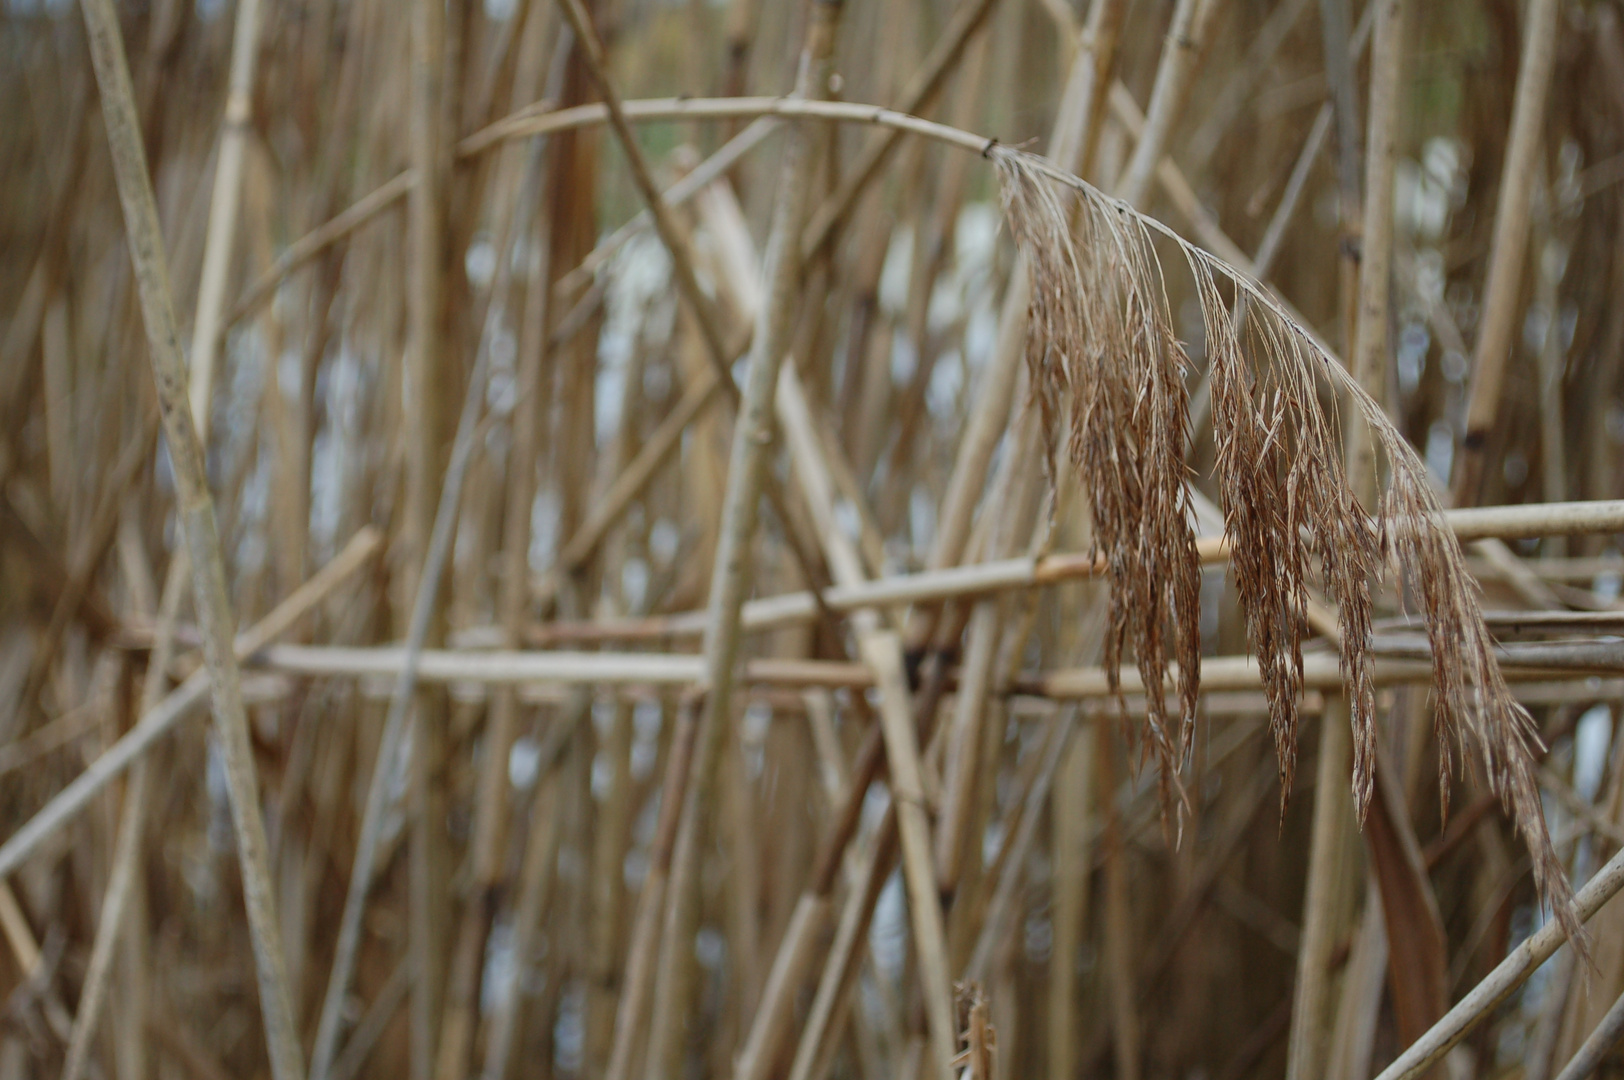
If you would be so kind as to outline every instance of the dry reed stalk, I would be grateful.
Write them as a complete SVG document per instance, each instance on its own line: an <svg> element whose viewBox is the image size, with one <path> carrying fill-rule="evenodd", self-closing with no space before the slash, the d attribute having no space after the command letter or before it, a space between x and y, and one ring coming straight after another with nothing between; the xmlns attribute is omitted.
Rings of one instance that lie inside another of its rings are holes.
<svg viewBox="0 0 1624 1080"><path fill-rule="evenodd" d="M511 965L502 998L491 1020L482 1075L485 1080L504 1080L511 1075L516 1041L522 1031L525 1003L524 979L541 927L541 918L549 899L560 836L561 778L552 775L553 767L570 742L575 741L592 704L585 690L578 690L567 700L549 738L550 753L544 750L520 869L519 896L515 907Z"/></svg>
<svg viewBox="0 0 1624 1080"><path fill-rule="evenodd" d="M113 951L119 943L126 911L135 890L145 887L139 861L149 803L149 763L144 760L136 764L127 785L108 883L74 1020L74 1026L62 1072L63 1080L79 1080L85 1067L112 969ZM140 716L145 716L157 708L167 688L168 670L174 658L175 629L184 594L183 585L188 560L184 548L173 557L176 565L156 616L154 641L143 683ZM131 934L145 931L138 927Z"/></svg>
<svg viewBox="0 0 1624 1080"><path fill-rule="evenodd" d="M900 642L894 633L883 629L875 609L860 609L850 616L860 655L874 677L880 693L879 714L899 832L915 950L935 1066L951 1079L950 1063L958 1053L958 1029L953 1010L951 981L935 873L931 863L929 822L925 812L918 744ZM792 368L783 368L778 379L777 411L799 482L813 516L836 583L849 586L860 583L865 575L857 552L836 521L834 489L808 405ZM776 1047L767 1042L753 1060L763 1064ZM768 1025L782 1022L763 1005L760 1013L770 1017L762 1029L764 1044ZM787 1008L788 1000L773 1003L775 1009Z"/></svg>
<svg viewBox="0 0 1624 1080"><path fill-rule="evenodd" d="M356 1027L354 1033L335 1062L330 1075L336 1080L353 1080L357 1076L409 994L412 976L409 959L403 959L397 963L384 986Z"/></svg>
<svg viewBox="0 0 1624 1080"><path fill-rule="evenodd" d="M1279 0L1252 38L1243 59L1238 63L1208 108L1206 117L1191 136L1184 156L1193 172L1202 172L1244 108L1261 78L1266 73L1307 7L1309 0Z"/></svg>
<svg viewBox="0 0 1624 1080"><path fill-rule="evenodd" d="M861 867L846 895L815 994L802 1026L788 1080L823 1080L848 1008L859 968L860 955L879 896L899 857L893 803L876 829Z"/></svg>
<svg viewBox="0 0 1624 1080"><path fill-rule="evenodd" d="M1488 274L1482 301L1483 320L1476 343L1464 432L1451 483L1455 506L1471 506L1478 502L1487 440L1499 413L1504 375L1521 313L1521 284L1530 224L1530 206L1545 122L1546 101L1553 71L1559 7L1553 0L1535 0L1526 9L1512 118L1501 176Z"/></svg>
<svg viewBox="0 0 1624 1080"><path fill-rule="evenodd" d="M459 28L448 25L444 5L436 0L416 0L410 8L409 57L409 149L417 181L409 195L407 241L406 427L413 433L407 443L403 509L404 587L411 598L407 654L385 731L410 724L411 750L407 763L410 830L408 947L414 971L410 1000L410 1064L412 1080L430 1080L437 1055L445 956L441 940L448 901L443 778L447 703L436 691L416 692L412 655L416 648L442 642L446 607L439 588L443 564L449 558L461 483L484 393L484 369L477 357L456 434L463 453L446 462L451 425L447 393L457 383L444 335L448 291L444 258L449 244L450 155L455 49L448 46ZM371 865L353 869L350 888L357 920L372 878ZM316 1078L325 1080L338 1028L324 1016L321 1029L330 1033ZM327 1006L341 1004L348 991L348 973L335 962L336 1002L330 985ZM394 756L379 756L379 771L387 774Z"/></svg>
<svg viewBox="0 0 1624 1080"><path fill-rule="evenodd" d="M1145 201L1173 127L1183 110L1189 84L1208 41L1214 20L1222 8L1224 0L1179 0L1173 14L1157 69L1143 132L1135 145L1134 153L1113 186L1114 194L1128 204L1138 207Z"/></svg>
<svg viewBox="0 0 1624 1080"><path fill-rule="evenodd" d="M927 111L958 64L968 44L985 23L998 0L962 0L925 59L898 96L894 109L912 114ZM869 142L832 192L810 214L800 239L800 256L803 263L812 260L836 232L838 224L850 216L859 197L879 173L899 142L899 132L885 132Z"/></svg>
<svg viewBox="0 0 1624 1080"><path fill-rule="evenodd" d="M389 708L371 776L332 965L312 1053L313 1080L325 1080L336 1055L344 1017L344 1006L359 947L365 904L373 879L390 796L389 785L400 755L414 703L431 624L440 605L440 585L451 548L464 477L474 451L479 418L486 395L487 352L479 352L471 373L412 603L406 641L395 674ZM413 741L414 757L424 756L423 743ZM414 704L419 714L425 711L421 699ZM423 723L420 715L414 733Z"/></svg>
<svg viewBox="0 0 1624 1080"><path fill-rule="evenodd" d="M1124 822L1112 794L1117 790L1116 739L1112 725L1099 718L1093 723L1095 782L1100 794L1101 835L1098 841L1104 861L1102 911L1104 940L1101 959L1105 974L1111 1056L1116 1074L1128 1080L1138 1080L1142 1074L1143 1028L1138 1002L1138 978L1133 956L1133 933ZM1163 829L1167 821L1167 794L1161 794Z"/></svg>
<svg viewBox="0 0 1624 1080"><path fill-rule="evenodd" d="M197 672L164 698L155 708L143 714L139 722L0 845L0 879L10 875L54 833L79 813L101 789L131 766L201 702L210 684L205 671ZM234 646L239 663L263 649L271 640L285 632L312 607L369 560L383 540L379 533L368 527L356 535L330 563L252 627L238 636Z"/></svg>
<svg viewBox="0 0 1624 1080"><path fill-rule="evenodd" d="M206 449L211 423L212 383L238 214L260 25L257 0L247 0L236 13L226 109L222 123L190 360L191 379L189 403L200 446ZM134 890L144 887L138 864L148 808L148 769L145 762L136 766L128 786L109 879L63 1073L64 1080L79 1080L85 1067L126 912ZM159 705L166 686L166 673L173 656L173 636L188 560L181 555L174 559L164 593L155 644L144 680L140 715L145 716ZM121 463L114 473L109 494L122 491L134 472ZM72 593L72 580L62 599L66 601ZM139 1010L139 1000L125 1006ZM136 445L146 446L144 434Z"/></svg>
<svg viewBox="0 0 1624 1080"><path fill-rule="evenodd" d="M763 269L766 285L756 321L734 434L713 574L704 647L705 687L703 738L694 751L693 774L684 793L682 834L669 888L646 1063L648 1075L656 1077L670 1073L679 1048L676 1036L689 1008L685 991L691 957L687 954L697 918L697 839L714 803L715 778L727 727L732 723L732 692L741 633L740 613L749 585L759 500L764 489L773 430L773 398L791 323L800 263L798 241L807 206L817 133L802 124L788 133ZM806 99L825 94L840 4L824 2L813 7L796 82L796 97ZM725 365L720 336L694 280L689 298L716 364ZM685 263L674 234L661 230L676 265L692 275L692 262ZM630 156L637 151L623 120L620 128ZM659 224L659 202L650 190L644 192ZM600 87L611 102L612 89L605 78ZM724 370L717 377L732 382Z"/></svg>
<svg viewBox="0 0 1624 1080"><path fill-rule="evenodd" d="M477 1025L477 995L500 878L504 820L507 809L509 755L518 719L517 693L505 690L494 697L475 793L469 870L471 879L447 972L446 1006L436 1071L440 1080L459 1080L466 1075ZM538 446L539 390L545 352L533 334L529 353L521 353L515 386L502 541L503 583L522 582L527 579L531 513L535 486L534 462ZM531 237L534 208L541 202L547 141L539 138L522 157L505 163L519 177L510 210L500 209L497 250L513 253L498 260L478 349L487 355L505 330L518 237L535 243L531 302L541 309L526 316L545 326L549 291L546 285L549 242ZM504 587L498 604L503 631L514 644L526 614L528 595L524 588ZM532 68L540 67L540 38L530 47ZM552 83L560 82L563 65L555 62L549 76ZM530 79L539 84L539 70Z"/></svg>
<svg viewBox="0 0 1624 1080"><path fill-rule="evenodd" d="M1606 1012L1576 1053L1557 1075L1556 1080L1583 1080L1595 1074L1602 1062L1617 1046L1624 1033L1624 995L1621 995Z"/></svg>
<svg viewBox="0 0 1624 1080"><path fill-rule="evenodd" d="M1354 791L1362 812L1374 804L1374 819L1361 820L1384 912L1384 928L1389 947L1388 973L1400 1041L1410 1042L1438 1019L1446 1005L1447 942L1438 908L1391 760L1381 763L1374 723L1355 736L1353 776L1371 778L1374 790ZM1394 187L1401 106L1407 5L1401 0L1384 0L1376 8L1365 168L1358 321L1353 336L1354 376L1373 399L1384 402L1390 361L1389 314L1394 241ZM1378 480L1374 448L1365 428L1356 425L1349 431L1348 464L1355 493L1366 506L1375 504ZM1315 798L1330 796L1329 788Z"/></svg>
<svg viewBox="0 0 1624 1080"><path fill-rule="evenodd" d="M202 417L210 411L215 370L223 337L226 295L237 229L244 163L248 146L255 67L261 21L258 0L246 0L235 13L230 72L224 119L221 126L209 220L190 354L191 383L190 396L194 417ZM205 432L209 423L199 421Z"/></svg>
<svg viewBox="0 0 1624 1080"><path fill-rule="evenodd" d="M1077 727L1075 713L1058 715L1050 720L1035 770L1019 800L1019 823L999 857L1000 869L970 958L965 967L964 982L981 982L990 976L994 952L1009 928L1009 920L1015 915L1014 896L1023 879L1025 865L1036 840L1043 807L1047 801L1054 778Z"/></svg>
<svg viewBox="0 0 1624 1080"><path fill-rule="evenodd" d="M950 895L956 886L973 803L971 796L979 777L983 714L1002 629L997 608L985 600L977 605L969 623L968 668L957 695L955 718L947 746L946 783L936 852L939 889ZM1121 6L1105 0L1092 9L1087 30L1088 47L1078 53L1063 103L1052 158L1084 172L1098 137L1104 92L1115 64L1115 40L1124 16ZM1012 451L1006 455L993 485L995 494L986 514L993 525L992 556L1007 555L1027 540L1035 512L1039 472L1036 466L1037 417L1023 401L1010 433ZM975 436L977 420L972 418L970 435L962 446L943 506L943 517L955 521L955 495L966 514L978 494L986 462L965 455L965 447L980 445ZM1000 321L999 356L1013 358L1027 329L1027 312L1031 289L1027 274L1017 269ZM962 551L953 551L956 529L949 523L932 542L931 565L956 563ZM995 437L992 409L1009 406L1009 398L996 393L987 395L977 413L984 436ZM1076 111L1068 124L1063 110L1069 106Z"/></svg>
<svg viewBox="0 0 1624 1080"><path fill-rule="evenodd" d="M1052 1076L1071 1077L1077 1073L1078 1042L1075 1018L1078 1014L1078 985L1077 960L1088 912L1088 879L1092 852L1085 827L1092 795L1092 748L1088 739L1074 739L1062 757L1050 800L1051 857L1054 867L1053 922L1054 932L1049 974L1050 997L1047 1044Z"/></svg>
<svg viewBox="0 0 1624 1080"><path fill-rule="evenodd" d="M1376 766L1374 689L1367 681L1354 686L1347 698L1333 699L1322 725L1308 872L1289 1039L1287 1076L1299 1080L1321 1075L1334 1048L1326 1024L1333 1001L1331 953L1352 908L1356 886L1354 827L1366 824ZM1342 269L1344 292L1356 292L1357 308L1345 323L1353 377L1374 403L1384 400L1389 351L1388 310L1393 233L1393 176L1403 43L1402 6L1394 0L1376 3L1370 84L1370 112L1365 161L1361 256L1355 265L1350 241L1360 194L1356 145L1348 135L1357 130L1345 5L1329 0L1322 5L1328 65L1341 145L1338 173L1344 235ZM1378 484L1373 438L1357 423L1350 428L1345 452L1354 513L1374 505ZM1343 656L1370 640L1370 605L1342 607ZM1352 769L1355 814L1350 817L1342 797L1342 774ZM1369 579L1370 565L1354 565L1354 580ZM1380 852L1376 850L1375 873L1382 874ZM1344 715L1354 724L1351 734L1343 728Z"/></svg>
<svg viewBox="0 0 1624 1080"><path fill-rule="evenodd" d="M1551 920L1517 946L1494 970L1456 1003L1432 1029L1406 1049L1378 1075L1377 1080L1411 1080L1424 1075L1559 948L1575 936L1557 919ZM1624 850L1617 854L1580 889L1573 899L1571 915L1581 924L1588 920L1624 887Z"/></svg>
<svg viewBox="0 0 1624 1080"><path fill-rule="evenodd" d="M178 496L178 508L192 564L194 598L204 633L205 652L218 733L226 765L246 905L252 933L268 1053L276 1080L298 1080L304 1071L285 970L271 884L268 850L259 806L258 787L231 633L234 622L226 592L220 541L200 445L188 402L185 363L180 350L167 264L117 15L109 0L86 0L82 3L136 278Z"/></svg>
<svg viewBox="0 0 1624 1080"><path fill-rule="evenodd" d="M690 696L682 701L665 768L660 815L649 853L649 869L638 898L616 1014L612 1052L604 1076L610 1080L624 1080L634 1074L655 979L665 897L686 794L685 789L691 775L701 720L699 702ZM487 1073L485 1080L505 1080Z"/></svg>
<svg viewBox="0 0 1624 1080"><path fill-rule="evenodd" d="M926 563L928 569L944 569L960 562L965 554L975 508L980 498L994 451L1008 421L1009 408L1018 380L1030 293L1028 275L1017 266L1000 312L999 333L992 362L987 367L958 447ZM1069 73L1050 140L1050 157L1059 167L1087 174L1097 141L1105 98L1116 65L1116 45L1126 13L1125 0L1104 0L1093 5L1085 32L1089 47L1079 49ZM931 619L916 616L908 631L909 647L919 647L931 637Z"/></svg>

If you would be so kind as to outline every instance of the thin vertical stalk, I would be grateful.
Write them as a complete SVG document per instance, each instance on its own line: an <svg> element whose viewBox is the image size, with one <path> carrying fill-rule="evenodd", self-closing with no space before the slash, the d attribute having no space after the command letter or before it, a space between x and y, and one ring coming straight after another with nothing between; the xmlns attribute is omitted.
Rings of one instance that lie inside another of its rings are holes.
<svg viewBox="0 0 1624 1080"><path fill-rule="evenodd" d="M1206 44L1212 22L1225 0L1179 0L1165 40L1146 114L1145 126L1131 157L1115 187L1115 195L1140 209L1149 193L1174 125L1182 112L1190 81Z"/></svg>
<svg viewBox="0 0 1624 1080"><path fill-rule="evenodd" d="M1073 739L1060 762L1058 778L1051 795L1052 862L1054 867L1053 940L1049 976L1048 1049L1051 1076L1069 1080L1077 1075L1077 961L1088 912L1087 886L1091 861L1087 833L1087 818L1093 767L1088 739Z"/></svg>
<svg viewBox="0 0 1624 1080"><path fill-rule="evenodd" d="M1545 108L1553 67L1560 4L1555 0L1530 0L1525 9L1522 48L1509 136L1502 170L1488 274L1481 303L1482 319L1474 353L1464 435L1454 466L1452 485L1455 507L1474 506L1479 498L1486 443L1498 413L1505 371L1520 322L1522 276L1530 227L1530 208L1545 120Z"/></svg>
<svg viewBox="0 0 1624 1080"><path fill-rule="evenodd" d="M683 989L697 912L696 834L710 814L726 725L731 723L735 670L741 636L740 613L752 581L752 547L773 437L774 394L793 318L800 263L798 241L807 206L817 127L798 123L788 134L764 265L765 296L757 316L739 415L735 427L709 604L704 646L705 665L704 740L696 749L693 776L685 792L682 840L695 836L695 843L681 844L669 892L647 1059L649 1076L670 1075L679 1055L678 1035L687 1006ZM840 5L824 0L814 7L795 87L801 97L824 93Z"/></svg>
<svg viewBox="0 0 1624 1080"><path fill-rule="evenodd" d="M880 718L899 832L915 949L935 1065L940 1074L952 1078L950 1063L957 1054L957 1029L942 914L931 857L929 823L925 811L919 749L899 640L895 634L882 630L878 611L869 607L852 613L851 620L862 658L873 673L880 693ZM837 585L860 586L865 578L857 549L835 521L835 493L807 401L793 368L782 370L778 388L778 411L799 479ZM764 1062L774 1048L768 1046L751 1060ZM758 1025L757 1031L771 1030L771 1022ZM772 1000L774 1010L784 1005Z"/></svg>
<svg viewBox="0 0 1624 1080"><path fill-rule="evenodd" d="M973 410L965 425L948 484L941 501L936 530L926 562L931 570L957 565L964 556L976 505L980 500L994 452L1008 422L1010 405L1023 378L1022 361L1031 291L1023 260L1018 260L1000 311L998 336L991 361L978 381ZM1118 39L1126 16L1128 0L1095 0L1084 35L1086 46L1077 52L1069 73L1050 140L1050 160L1081 175L1088 175L1115 69ZM919 647L931 638L932 620L927 614L916 614L908 632L909 645Z"/></svg>
<svg viewBox="0 0 1624 1080"><path fill-rule="evenodd" d="M1365 157L1364 196L1358 313L1351 352L1353 374L1365 391L1379 402L1386 400L1387 375L1390 364L1389 303L1392 281L1394 230L1394 180L1401 113L1405 8L1404 0L1376 0L1376 16L1371 64L1370 106ZM1377 485L1375 453L1370 434L1363 423L1349 425L1348 471L1356 493L1372 513Z"/></svg>
<svg viewBox="0 0 1624 1080"><path fill-rule="evenodd" d="M1356 744L1348 727L1351 715L1345 696L1330 697L1323 715L1306 896L1290 1030L1287 1077L1294 1080L1322 1075L1329 1042L1325 1028L1331 997L1330 953L1349 902L1354 879L1348 869L1354 856L1346 784L1352 769L1362 776L1371 776L1374 729L1359 732ZM1372 55L1371 100L1364 183L1363 242L1356 323L1352 330L1355 378L1378 402L1384 398L1389 346L1388 313L1393 237L1393 188L1403 43L1403 0L1377 0ZM1363 424L1350 425L1348 468L1356 496L1372 507L1377 489L1373 442ZM1332 55L1346 56L1346 49L1335 47ZM1358 792L1361 807L1367 796Z"/></svg>
<svg viewBox="0 0 1624 1080"><path fill-rule="evenodd" d="M258 0L242 0L236 11L227 98L213 188L191 352L190 409L200 445L206 450L211 417L210 392L219 350L230 263L236 232L260 24ZM128 786L109 879L63 1073L64 1080L77 1080L82 1073L112 968L113 953L139 874L138 857L147 811L148 768L144 762L134 769ZM176 556L166 583L156 636L143 684L141 715L146 715L160 703L174 646L173 635L188 561L183 554ZM120 489L130 478L114 481Z"/></svg>
<svg viewBox="0 0 1624 1080"><path fill-rule="evenodd" d="M1325 1028L1330 1001L1332 956L1340 929L1341 903L1351 877L1347 867L1354 854L1352 804L1345 787L1351 772L1350 714L1345 696L1329 696L1322 714L1302 937L1297 954L1297 974L1291 1011L1286 1080L1308 1080L1322 1075L1329 1039Z"/></svg>
<svg viewBox="0 0 1624 1080"><path fill-rule="evenodd" d="M149 763L143 760L134 767L128 783L107 887L79 1001L62 1076L64 1080L80 1080L102 1007L125 912L138 875L138 862L148 805ZM167 683L167 672L174 655L174 633L184 590L177 586L166 591L157 618L157 627L142 688L141 715L146 715L161 702ZM187 560L184 550L175 554L175 560L183 565ZM184 566L173 580L184 581Z"/></svg>
<svg viewBox="0 0 1624 1080"><path fill-rule="evenodd" d="M458 422L458 426L413 604L402 662L393 687L390 704L371 777L345 903L336 939L335 954L313 1051L312 1080L324 1080L331 1069L343 1023L344 1005L360 945L361 922L377 862L388 805L390 781L396 769L417 684L419 663L432 620L439 605L440 583L450 554L463 482L475 447L479 416L485 397L485 372L488 365L487 353L477 353ZM413 746L414 756L422 752L421 743Z"/></svg>
<svg viewBox="0 0 1624 1080"><path fill-rule="evenodd" d="M260 24L258 0L240 0L236 10L228 91L220 138L191 349L191 403L194 417L204 417L210 410L215 371L224 337L226 293L236 233L244 163L250 135L251 101ZM207 420L199 420L202 430L207 431Z"/></svg>
<svg viewBox="0 0 1624 1080"><path fill-rule="evenodd" d="M1594 1074L1604 1059L1624 1037L1624 995L1620 995L1614 1002L1574 1056L1557 1076L1556 1080L1584 1080Z"/></svg>
<svg viewBox="0 0 1624 1080"><path fill-rule="evenodd" d="M180 350L167 263L120 28L111 0L81 0L88 35L149 345L150 355L177 491L177 514L183 527L192 566L193 586L236 832L245 901L252 935L268 1051L274 1080L299 1080L304 1071L285 970L257 781L232 636L234 621L226 591L221 545L200 444L189 405L186 366Z"/></svg>
<svg viewBox="0 0 1624 1080"><path fill-rule="evenodd" d="M664 906L686 789L692 773L695 747L700 738L697 701L685 699L679 708L662 787L660 816L650 850L648 871L639 895L617 1009L612 1050L605 1076L606 1080L626 1080L635 1070L637 1053L654 985ZM505 1080L487 1070L484 1080Z"/></svg>
<svg viewBox="0 0 1624 1080"><path fill-rule="evenodd" d="M448 40L454 33L443 0L416 0L411 4L408 65L410 85L409 146L418 180L409 196L407 249L408 341L408 424L405 523L408 595L415 593L409 632L425 646L442 641L444 604L440 601L439 568L429 569L427 562L448 560L453 528L445 529L445 553L436 560L433 548L444 516L453 522L463 471L454 464L455 482L445 468L447 424L446 391L454 379L443 332L450 157L446 123ZM408 950L414 970L409 1009L412 1079L426 1080L433 1075L439 1031L444 959L441 940L447 900L442 777L446 701L438 689L419 692L407 716L412 735L407 788L410 811ZM470 429L479 412L473 389L481 382L476 371L462 418ZM408 707L398 690L390 712ZM410 698L413 686L403 679Z"/></svg>
<svg viewBox="0 0 1624 1080"><path fill-rule="evenodd" d="M467 1074L471 1047L477 1028L477 992L502 869L503 824L509 800L508 760L519 713L516 688L506 687L494 695L479 768L472 825L471 881L447 972L446 1000L436 1073L441 1080L458 1080ZM502 629L509 647L517 647L527 607L528 552L540 405L537 399L545 347L544 339L537 334L528 353L519 356L503 522L502 585L498 600ZM545 322L550 290L547 286L550 243L530 237L533 215L542 198L547 138L536 138L524 156L520 181L512 203L507 225L497 231L499 256L479 346L487 355L506 326L516 238L530 240L537 263L529 301L542 309L525 316ZM564 64L555 61L555 74Z"/></svg>

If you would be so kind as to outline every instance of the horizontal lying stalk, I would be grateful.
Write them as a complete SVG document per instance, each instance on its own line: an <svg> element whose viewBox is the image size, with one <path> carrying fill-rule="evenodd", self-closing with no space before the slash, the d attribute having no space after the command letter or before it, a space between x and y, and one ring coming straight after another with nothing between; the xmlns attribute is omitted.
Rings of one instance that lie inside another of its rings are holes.
<svg viewBox="0 0 1624 1080"><path fill-rule="evenodd" d="M894 575L859 585L830 587L821 591L822 602L832 611L840 613L872 606L888 606L959 598L1014 589L1036 587L1103 574L1105 561L1079 552L1040 557L999 560L934 571ZM1462 542L1487 537L1510 539L1624 530L1624 500L1540 504L1446 511L1443 518ZM687 612L665 617L545 625L537 628L537 645L557 640L636 639L696 636L704 630L704 612ZM817 600L811 592L795 592L748 601L743 610L743 626L754 631L774 629L811 621L819 615ZM1231 550L1225 538L1201 538L1196 543L1199 558L1208 566L1227 562ZM480 639L472 630L464 636L470 645Z"/></svg>
<svg viewBox="0 0 1624 1080"><path fill-rule="evenodd" d="M704 673L702 656L620 652L424 650L419 660L418 677L423 683L684 686L698 685ZM401 667L403 652L399 647L331 647L286 645L266 648L249 659L249 666L293 676L369 678L394 677ZM866 665L850 662L759 658L743 664L742 681L757 685L866 688L875 685ZM1013 684L1014 692L1065 700L1112 696L1104 668L1086 667L1020 675ZM1204 659L1201 669L1201 692L1257 689L1260 685L1257 663L1251 656L1227 656ZM1303 660L1302 689L1336 689L1343 685L1336 654L1306 653ZM1379 660L1374 670L1377 685L1428 682L1432 675L1431 663L1419 660ZM1597 672L1595 667L1571 671L1526 666L1506 669L1507 679L1552 681L1566 676L1585 678ZM1143 694L1144 687L1136 672L1122 671L1121 688L1126 695ZM1170 666L1170 678L1177 676L1177 666Z"/></svg>

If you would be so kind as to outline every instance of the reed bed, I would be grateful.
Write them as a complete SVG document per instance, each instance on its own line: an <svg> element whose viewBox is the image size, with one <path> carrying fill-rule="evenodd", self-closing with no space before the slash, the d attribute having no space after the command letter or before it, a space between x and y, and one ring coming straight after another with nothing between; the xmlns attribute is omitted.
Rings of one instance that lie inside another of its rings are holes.
<svg viewBox="0 0 1624 1080"><path fill-rule="evenodd" d="M1624 14L1613 1L1000 0L671 4L639 0L8 1L0 20L0 876L0 1080L608 1078L1489 1078L1624 1075L1624 752L1624 302Z"/></svg>

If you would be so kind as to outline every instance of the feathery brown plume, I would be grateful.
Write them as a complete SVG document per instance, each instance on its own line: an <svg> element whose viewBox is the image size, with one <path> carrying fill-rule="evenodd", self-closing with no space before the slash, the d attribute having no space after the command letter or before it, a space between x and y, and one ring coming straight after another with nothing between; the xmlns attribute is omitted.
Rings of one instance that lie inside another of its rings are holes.
<svg viewBox="0 0 1624 1080"><path fill-rule="evenodd" d="M1537 741L1533 721L1505 683L1457 540L1445 522L1420 460L1376 401L1259 284L1162 224L1029 154L995 147L1006 220L1027 262L1032 288L1027 360L1052 449L1069 410L1068 452L1090 495L1096 543L1109 565L1112 623L1104 661L1117 694L1122 644L1131 640L1147 693L1146 749L1158 762L1164 812L1170 807L1193 727L1199 680L1199 570L1186 485L1187 355L1176 338L1155 236L1175 244L1193 275L1204 318L1219 482L1237 589L1248 616L1248 637L1263 679L1285 799L1294 778L1308 575L1313 564L1340 614L1340 661L1354 734L1353 790L1361 822L1371 797L1375 759L1375 695L1371 652L1372 579L1391 556L1413 581L1425 612L1432 652L1441 784L1446 793L1455 762L1450 742L1481 752L1489 784L1510 811L1530 851L1537 887L1572 941L1583 942L1570 888L1546 829L1530 746ZM1387 484L1375 519L1360 505L1344 471L1340 425L1319 402L1322 389L1351 404L1387 462ZM1172 653L1178 664L1179 718L1175 726L1162 698ZM1244 297L1238 320L1229 301Z"/></svg>
<svg viewBox="0 0 1624 1080"><path fill-rule="evenodd" d="M1196 551L1184 453L1188 438L1187 354L1164 317L1167 305L1150 239L1141 221L1093 199L1062 200L1062 190L1026 173L1027 154L998 154L1007 219L1026 258L1033 289L1026 356L1053 458L1061 415L1070 410L1069 456L1082 471L1091 499L1095 552L1105 552L1110 583L1110 629L1105 641L1105 666L1126 723L1119 673L1123 643L1131 641L1147 693L1147 720L1140 754L1156 758L1165 823L1175 804L1187 803L1179 773L1191 740L1199 690L1200 639L1199 624L1200 562ZM1170 716L1161 687L1171 659L1178 662L1179 718ZM1076 240L1069 223L1068 202L1075 202Z"/></svg>

